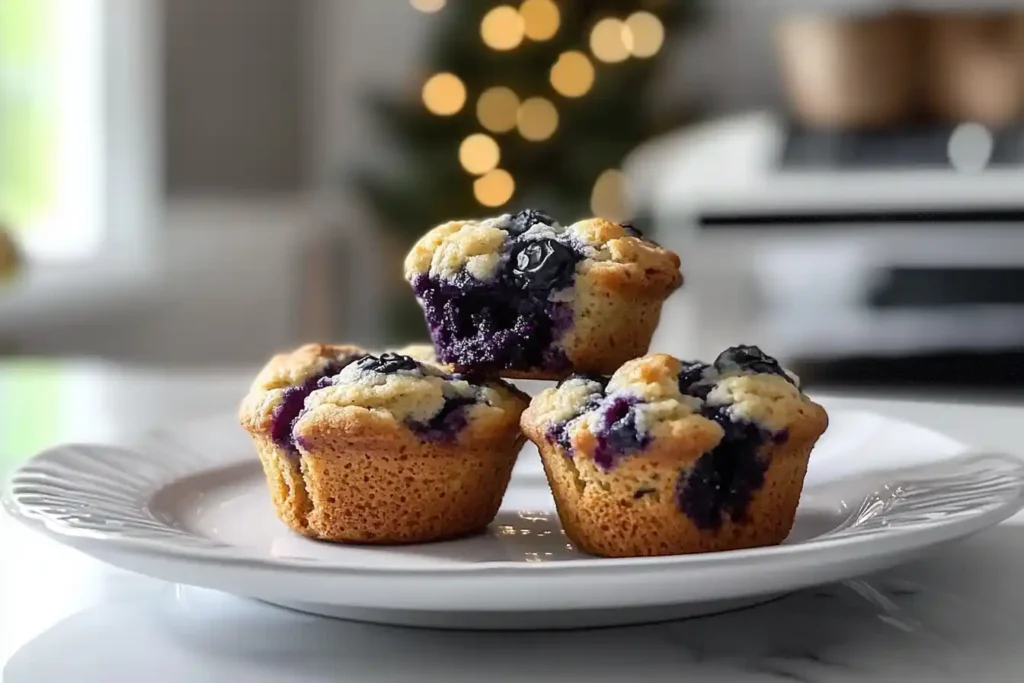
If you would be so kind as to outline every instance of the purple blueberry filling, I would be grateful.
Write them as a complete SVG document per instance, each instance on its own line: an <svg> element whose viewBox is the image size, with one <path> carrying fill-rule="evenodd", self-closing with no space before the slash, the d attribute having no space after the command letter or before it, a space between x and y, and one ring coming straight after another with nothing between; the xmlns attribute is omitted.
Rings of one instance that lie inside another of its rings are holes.
<svg viewBox="0 0 1024 683"><path fill-rule="evenodd" d="M321 372L314 375L297 385L290 387L285 391L280 404L276 407L272 415L271 436L276 445L293 453L297 452L292 435L292 427L302 412L306 398L315 390L329 384L330 380L339 373L347 366L363 357L358 355L330 362Z"/></svg>
<svg viewBox="0 0 1024 683"><path fill-rule="evenodd" d="M563 448L567 456L571 456L572 446L569 433L569 424L579 415L584 414L598 407L604 398L604 391L609 378L598 375L583 373L575 373L558 384L560 385L575 380L583 380L598 385L595 392L588 397L580 408L578 415L567 420L551 424L546 431L546 437L549 441L557 444Z"/></svg>
<svg viewBox="0 0 1024 683"><path fill-rule="evenodd" d="M475 403L474 399L466 397L454 397L446 400L441 410L427 423L411 422L406 423L423 441L444 443L454 441L459 433L467 424L465 408Z"/></svg>
<svg viewBox="0 0 1024 683"><path fill-rule="evenodd" d="M541 211L523 211L513 216L507 229L510 236L503 251L502 268L492 280L481 281L464 272L451 281L421 274L411 284L423 309L430 334L440 361L460 367L486 371L544 369L555 371L564 370L569 364L565 354L554 345L572 325L572 308L568 303L549 300L551 294L572 287L575 277L576 267L584 258L580 251L566 240L524 234L536 224L554 225L555 221Z"/></svg>
<svg viewBox="0 0 1024 683"><path fill-rule="evenodd" d="M698 528L712 530L720 528L726 517L735 522L742 522L755 493L764 486L768 462L759 456L761 448L766 441L777 438L772 433L749 421L733 421L724 406L706 406L701 414L721 425L724 431L723 439L711 450L703 454L690 469L681 473L676 485L678 508L691 519Z"/></svg>
<svg viewBox="0 0 1024 683"><path fill-rule="evenodd" d="M613 469L621 457L643 450L650 443L650 437L645 434L640 434L637 428L637 415L636 410L639 398L620 396L609 396L597 410L599 415L594 432L598 444L594 450L594 463L600 469L606 472Z"/></svg>

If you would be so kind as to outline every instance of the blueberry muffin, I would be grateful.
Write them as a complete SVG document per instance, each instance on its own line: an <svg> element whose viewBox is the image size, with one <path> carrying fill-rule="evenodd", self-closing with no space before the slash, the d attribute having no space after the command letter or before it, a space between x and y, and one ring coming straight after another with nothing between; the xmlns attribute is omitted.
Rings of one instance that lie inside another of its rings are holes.
<svg viewBox="0 0 1024 683"><path fill-rule="evenodd" d="M255 441L278 517L296 532L321 540L387 544L423 542L461 536L485 529L496 514L523 439L517 424L529 398L501 380L481 381L447 373L437 366L398 353L371 354L352 346L307 345L289 354L275 356L258 375L240 409L240 421Z"/></svg>
<svg viewBox="0 0 1024 683"><path fill-rule="evenodd" d="M518 378L561 379L574 372L610 373L627 360L646 353L659 319L663 301L682 284L679 256L643 238L635 228L595 218L564 226L541 211L530 210L480 221L453 221L436 227L421 238L406 258L405 274L422 306L438 359L456 369Z"/></svg>
<svg viewBox="0 0 1024 683"><path fill-rule="evenodd" d="M791 530L812 448L827 426L826 411L802 393L797 379L756 347L743 346L727 349L711 364L681 361L667 355L652 355L627 362L610 377L575 375L537 396L521 417L526 436L538 446L563 526L575 546L594 555L617 557L682 554L781 544Z"/></svg>

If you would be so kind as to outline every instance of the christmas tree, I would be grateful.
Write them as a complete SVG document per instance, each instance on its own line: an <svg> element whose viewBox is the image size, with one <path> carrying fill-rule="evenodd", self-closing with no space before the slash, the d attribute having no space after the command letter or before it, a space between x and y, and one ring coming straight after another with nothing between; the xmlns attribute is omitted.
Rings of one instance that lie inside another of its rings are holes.
<svg viewBox="0 0 1024 683"><path fill-rule="evenodd" d="M377 120L397 146L399 162L359 174L358 184L368 206L390 237L395 253L404 253L429 227L454 218L482 217L535 206L567 222L593 214L617 221L626 218L620 164L628 153L645 140L690 118L687 110L669 110L656 117L650 100L667 38L695 16L695 0L527 0L514 4L493 0L410 0L414 8L433 13L440 25L427 54L419 92L402 97L376 97L370 100ZM392 335L401 339L423 338L425 331L411 294L402 290L392 311Z"/></svg>

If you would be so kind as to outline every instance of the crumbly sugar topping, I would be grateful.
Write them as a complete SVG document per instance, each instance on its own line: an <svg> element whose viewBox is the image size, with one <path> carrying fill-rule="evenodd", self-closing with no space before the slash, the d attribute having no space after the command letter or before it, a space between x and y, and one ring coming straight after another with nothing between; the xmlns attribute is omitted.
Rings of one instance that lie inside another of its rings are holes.
<svg viewBox="0 0 1024 683"><path fill-rule="evenodd" d="M806 398L791 375L769 357L765 356L755 347L734 347L721 355L715 364L681 361L665 354L656 354L633 360L625 364L603 384L598 381L573 378L541 393L534 402L534 413L541 422L549 425L550 433L560 435L564 443L570 443L572 435L582 428L596 435L609 431L609 413L621 420L627 418L636 443L643 443L664 423L690 419L721 419L720 411L735 423L752 423L769 432L779 432L786 429L798 416Z"/></svg>
<svg viewBox="0 0 1024 683"><path fill-rule="evenodd" d="M580 257L594 262L631 263L666 267L666 251L643 239L635 229L597 218L580 221L566 226L540 211L529 210L476 221L472 220L453 221L441 225L427 233L410 252L405 264L405 276L411 281L417 276L426 274L444 280L453 280L464 274L485 282L494 279L508 261L511 245L546 240L557 242L573 249Z"/></svg>

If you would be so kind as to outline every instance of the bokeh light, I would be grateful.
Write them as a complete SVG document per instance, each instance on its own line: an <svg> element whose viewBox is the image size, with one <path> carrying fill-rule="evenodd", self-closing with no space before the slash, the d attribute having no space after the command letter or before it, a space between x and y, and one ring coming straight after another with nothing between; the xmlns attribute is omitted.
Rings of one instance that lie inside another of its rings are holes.
<svg viewBox="0 0 1024 683"><path fill-rule="evenodd" d="M556 34L560 25L560 13L557 5L551 0L525 0L520 7L519 12L524 22L524 31L527 38L534 41L543 41L548 40Z"/></svg>
<svg viewBox="0 0 1024 683"><path fill-rule="evenodd" d="M446 4L446 0L410 0L410 3L413 8L424 13L434 13L443 9Z"/></svg>
<svg viewBox="0 0 1024 683"><path fill-rule="evenodd" d="M654 56L661 48L664 42L665 32L663 24L657 16L649 12L640 11L629 16L625 23L625 30L628 34L623 40L629 45L631 54L638 58L648 58Z"/></svg>
<svg viewBox="0 0 1024 683"><path fill-rule="evenodd" d="M500 160L500 149L495 140L486 134L476 133L465 138L459 146L459 160L464 169L471 174L478 175L484 174L496 168Z"/></svg>
<svg viewBox="0 0 1024 683"><path fill-rule="evenodd" d="M513 49L521 44L524 36L525 27L523 18L515 8L509 5L501 5L490 10L483 18L480 29L482 39L485 44L492 49L500 51L505 51Z"/></svg>
<svg viewBox="0 0 1024 683"><path fill-rule="evenodd" d="M590 50L598 60L609 63L615 63L624 61L629 57L631 48L631 35L629 30L623 22L614 18L606 18L599 21L593 28L590 35Z"/></svg>
<svg viewBox="0 0 1024 683"><path fill-rule="evenodd" d="M495 133L506 133L516 127L519 99L515 92L509 88L502 86L495 86L484 91L478 100L476 107L477 118L484 128Z"/></svg>
<svg viewBox="0 0 1024 683"><path fill-rule="evenodd" d="M502 169L495 169L474 180L473 186L474 196L480 204L489 207L497 207L509 202L515 190L515 183L513 177L506 171Z"/></svg>
<svg viewBox="0 0 1024 683"><path fill-rule="evenodd" d="M568 51L561 54L551 70L550 75L550 80L553 87L557 92L566 97L579 97L584 95L592 88L595 77L594 67L586 55L578 51Z"/></svg>
<svg viewBox="0 0 1024 683"><path fill-rule="evenodd" d="M591 197L591 210L594 216L613 221L621 221L627 218L627 206L626 177L619 169L608 169L601 173L594 185Z"/></svg>
<svg viewBox="0 0 1024 683"><path fill-rule="evenodd" d="M434 75L425 82L422 91L422 99L427 109L437 115L447 116L452 115L460 111L466 102L466 88L460 79L452 73L444 72Z"/></svg>
<svg viewBox="0 0 1024 683"><path fill-rule="evenodd" d="M531 141L542 141L551 137L557 129L559 120L557 109L553 103L542 97L535 97L525 100L519 108L517 114L517 125L520 135L524 138Z"/></svg>

